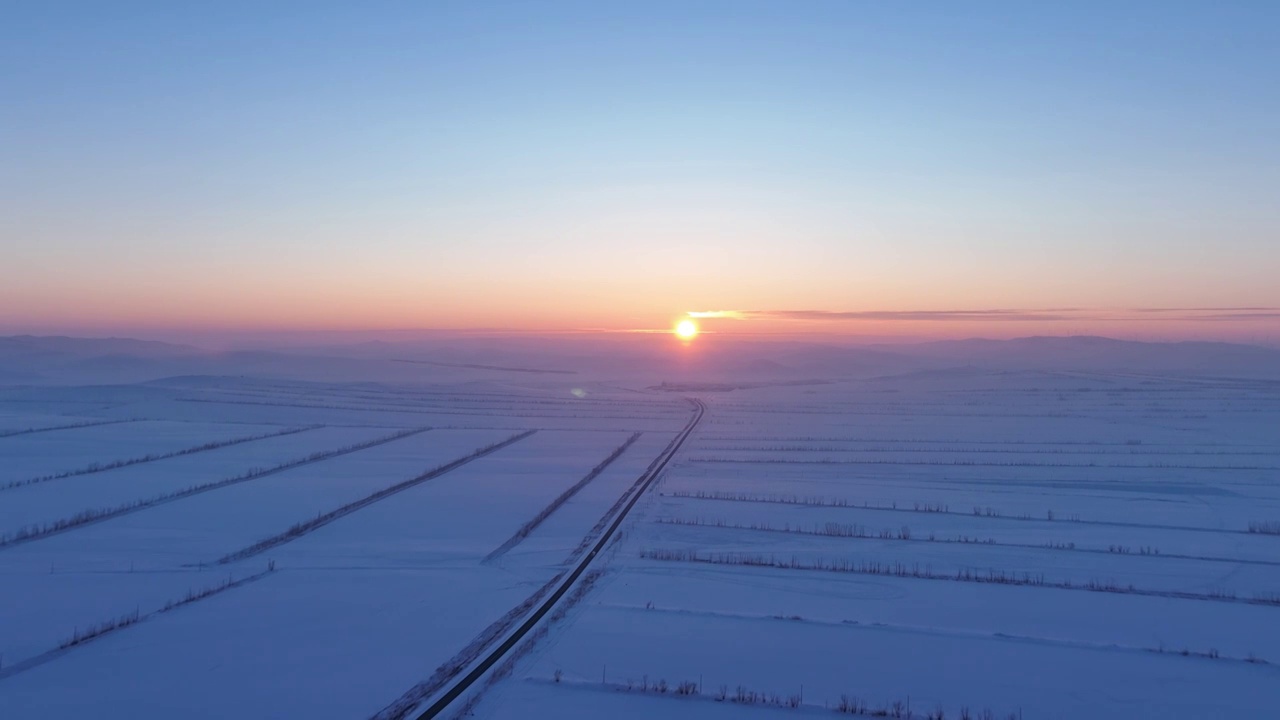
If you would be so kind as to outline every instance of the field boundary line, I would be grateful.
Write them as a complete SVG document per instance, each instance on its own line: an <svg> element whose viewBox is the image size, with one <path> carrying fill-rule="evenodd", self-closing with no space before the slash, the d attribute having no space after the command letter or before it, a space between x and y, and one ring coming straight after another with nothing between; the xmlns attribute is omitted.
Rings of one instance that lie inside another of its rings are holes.
<svg viewBox="0 0 1280 720"><path fill-rule="evenodd" d="M12 481L0 487L0 491L14 489L36 484L120 469L146 463L160 461L224 448L246 443L280 437L315 430L324 427L321 423L305 426L293 427L271 432L233 438L227 440L211 442L174 451L157 454L151 454L101 464L96 462L79 469L19 480Z"/></svg>
<svg viewBox="0 0 1280 720"><path fill-rule="evenodd" d="M683 499L719 502L769 503L803 507L816 507L849 510L917 514L935 514L965 517L975 517L986 520L1096 526L1211 533L1236 535L1265 536L1269 534L1225 528L1133 523L1118 521L1038 517L982 513L969 513L939 509L916 509L904 507L861 505L841 500L832 501L822 498L803 498L792 496L766 496L726 493L714 491L672 491L662 496Z"/></svg>
<svg viewBox="0 0 1280 720"><path fill-rule="evenodd" d="M532 429L481 448L467 455L444 464L412 478L381 489L365 497L334 509L309 520L300 522L281 533L264 539L243 549L228 554L210 564L226 564L243 560L294 540L335 521L386 498L438 477L473 461L489 455L535 434L538 430Z"/></svg>
<svg viewBox="0 0 1280 720"><path fill-rule="evenodd" d="M386 436L329 451L325 451L260 470L251 470L238 476L196 485L180 490L146 499L134 501L103 510L86 510L69 517L39 525L21 528L7 535L0 534L0 549L41 539L203 493L254 480L374 447L425 432L432 429L425 427L405 430Z"/></svg>
<svg viewBox="0 0 1280 720"><path fill-rule="evenodd" d="M270 564L266 569L236 580L230 579L198 591L189 590L183 599L175 601L171 600L158 609L142 614L136 611L108 621L95 627L87 628L83 636L77 629L71 638L61 643L58 647L18 662L11 666L0 668L0 680L52 661L80 647L106 636L144 622L158 616L232 589L260 580L275 572L274 564Z"/></svg>
<svg viewBox="0 0 1280 720"><path fill-rule="evenodd" d="M601 474L642 436L642 432L635 432L619 447L614 450L601 462L594 467L581 479L556 498L532 519L519 529L505 542L482 560L486 564L504 555L525 539L539 526L570 499Z"/></svg>
<svg viewBox="0 0 1280 720"><path fill-rule="evenodd" d="M941 537L931 533L918 537L908 529L905 537L899 528L873 534L865 526L830 523L808 529L800 525L777 527L757 524L747 525L678 518L659 518L651 521L655 524L754 532L779 533L852 540L868 540L882 542L902 542L1026 549L1056 552L1075 552L1106 555L1111 557L1165 559L1268 566L1280 566L1280 561L1216 556L1202 556L1143 550L1134 552L1126 546L1124 550L1095 547L1078 547L1073 544L1067 545L1016 543L964 536Z"/></svg>
<svg viewBox="0 0 1280 720"><path fill-rule="evenodd" d="M1042 574L1008 572L990 569L984 574L969 568L963 568L953 573L934 572L927 564L922 568L918 562L908 565L902 562L884 563L874 561L824 560L820 558L808 563L795 557L782 560L769 556L740 553L702 553L684 550L651 549L641 551L640 558L654 561L756 568L776 570L893 577L929 581L945 581L1058 590L1102 593L1274 607L1280 607L1280 595L1265 594L1242 598L1231 591L1211 593L1151 589L1092 580L1081 583L1045 580Z"/></svg>
<svg viewBox="0 0 1280 720"><path fill-rule="evenodd" d="M18 430L0 432L0 438L6 438L40 433L102 426L146 421L146 418L131 418L129 419L122 419L88 422L55 426L35 427Z"/></svg>

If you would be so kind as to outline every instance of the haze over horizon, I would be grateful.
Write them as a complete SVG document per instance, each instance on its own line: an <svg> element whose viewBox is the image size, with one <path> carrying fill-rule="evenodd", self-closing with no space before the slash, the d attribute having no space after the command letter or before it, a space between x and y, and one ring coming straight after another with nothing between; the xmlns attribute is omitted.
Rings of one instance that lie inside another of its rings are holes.
<svg viewBox="0 0 1280 720"><path fill-rule="evenodd" d="M709 335L897 340L1045 335L1280 343L1280 207L1272 196L1280 178L1279 8L1269 3L1077 3L1061 7L993 2L958 10L947 4L813 3L797 14L787 4L747 3L341 5L104 5L72 2L15 6L0 32L8 112L0 120L0 333L111 335L224 343L343 335L393 336L402 328L530 333L665 331L692 313Z"/></svg>

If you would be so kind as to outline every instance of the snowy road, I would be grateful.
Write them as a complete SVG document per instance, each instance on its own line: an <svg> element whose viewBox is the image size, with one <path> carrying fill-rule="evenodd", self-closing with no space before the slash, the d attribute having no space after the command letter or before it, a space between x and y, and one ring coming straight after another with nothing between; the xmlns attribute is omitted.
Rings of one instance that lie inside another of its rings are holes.
<svg viewBox="0 0 1280 720"><path fill-rule="evenodd" d="M637 483L637 488L596 542L563 581L533 613L505 640L475 664L469 673L445 692L422 713L416 717L420 720L430 720L439 716L461 696L468 692L482 677L510 651L519 644L578 582L591 564L613 537L628 514L680 449L705 414L705 406L700 400L690 399L695 408L693 417L662 454L649 467Z"/></svg>

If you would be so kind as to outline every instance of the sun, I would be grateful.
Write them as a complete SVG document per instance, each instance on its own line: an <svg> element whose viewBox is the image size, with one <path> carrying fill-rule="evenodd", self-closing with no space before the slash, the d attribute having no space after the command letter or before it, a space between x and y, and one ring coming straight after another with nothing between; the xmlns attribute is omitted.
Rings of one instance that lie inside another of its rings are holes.
<svg viewBox="0 0 1280 720"><path fill-rule="evenodd" d="M698 325L691 320L686 319L679 322L675 327L674 332L676 336L683 340L691 340L697 336L699 332Z"/></svg>

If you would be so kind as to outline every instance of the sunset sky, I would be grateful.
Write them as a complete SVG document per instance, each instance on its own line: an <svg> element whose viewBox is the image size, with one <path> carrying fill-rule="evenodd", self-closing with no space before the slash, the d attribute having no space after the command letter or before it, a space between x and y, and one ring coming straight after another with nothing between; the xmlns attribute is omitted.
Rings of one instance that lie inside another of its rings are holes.
<svg viewBox="0 0 1280 720"><path fill-rule="evenodd" d="M0 24L0 332L131 333L440 328L585 331L664 329L693 310L707 331L889 337L1089 333L1125 337L1193 337L1280 341L1280 3L1097 2L861 2L468 3L26 3L9 5Z"/></svg>

